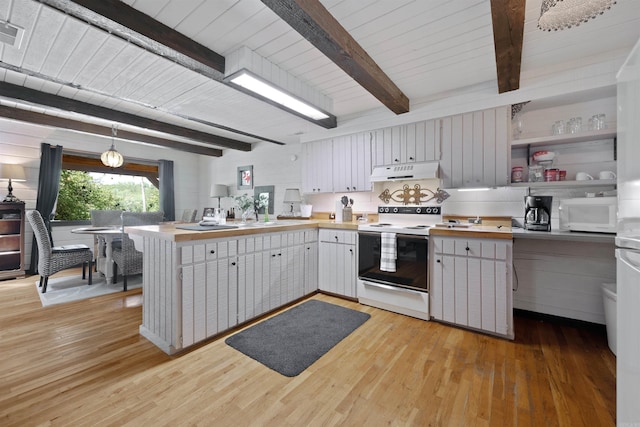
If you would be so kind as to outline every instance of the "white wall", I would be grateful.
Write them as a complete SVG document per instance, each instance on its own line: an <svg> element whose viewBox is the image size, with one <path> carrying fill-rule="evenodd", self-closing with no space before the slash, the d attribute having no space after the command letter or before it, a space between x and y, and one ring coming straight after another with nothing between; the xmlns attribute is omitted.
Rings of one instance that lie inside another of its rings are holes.
<svg viewBox="0 0 640 427"><path fill-rule="evenodd" d="M230 197L221 200L221 207L227 209L236 206L233 197L245 193L253 195L253 190L237 190L237 168L241 166L253 166L254 180L254 187L274 185L274 215L282 214L284 207L283 201L285 189L290 188L296 188L301 189L301 170L302 164L300 144L279 145L266 142L258 142L253 145L252 151L244 152L233 150L224 150L223 156L219 158L200 157L199 164L202 171L198 202L199 218L204 207L217 207L218 200L209 198L210 185L215 184L228 185Z"/></svg>

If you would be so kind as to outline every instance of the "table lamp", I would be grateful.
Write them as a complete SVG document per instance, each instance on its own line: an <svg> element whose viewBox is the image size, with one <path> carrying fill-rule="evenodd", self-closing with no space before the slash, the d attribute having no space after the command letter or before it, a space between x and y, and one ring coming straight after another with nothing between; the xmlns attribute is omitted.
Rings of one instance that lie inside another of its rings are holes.
<svg viewBox="0 0 640 427"><path fill-rule="evenodd" d="M228 187L225 185L218 184L214 184L211 186L210 193L210 197L213 198L218 198L218 208L220 208L220 199L228 196Z"/></svg>
<svg viewBox="0 0 640 427"><path fill-rule="evenodd" d="M290 188L285 190L284 201L286 203L290 203L290 209L289 214L290 216L294 216L294 203L298 203L301 202L301 197L299 189L296 188L292 189Z"/></svg>
<svg viewBox="0 0 640 427"><path fill-rule="evenodd" d="M4 180L8 179L8 193L2 202L20 202L20 200L12 194L13 187L12 186L12 180L17 181L26 181L26 177L24 169L22 165L12 164L2 164L0 167L0 179Z"/></svg>

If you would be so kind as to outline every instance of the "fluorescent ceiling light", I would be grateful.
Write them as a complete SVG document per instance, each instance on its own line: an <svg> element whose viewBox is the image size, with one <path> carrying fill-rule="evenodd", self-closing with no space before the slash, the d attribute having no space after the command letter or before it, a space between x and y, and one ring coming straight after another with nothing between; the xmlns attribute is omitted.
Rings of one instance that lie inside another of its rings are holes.
<svg viewBox="0 0 640 427"><path fill-rule="evenodd" d="M476 188L458 188L457 191L462 192L483 191L488 191L492 189L489 187L478 187Z"/></svg>
<svg viewBox="0 0 640 427"><path fill-rule="evenodd" d="M335 127L335 117L287 93L281 89L266 81L244 69L224 79L231 83L247 90L245 92L265 99L279 105L292 112L310 119L325 127ZM327 126L321 122L329 122L333 126Z"/></svg>

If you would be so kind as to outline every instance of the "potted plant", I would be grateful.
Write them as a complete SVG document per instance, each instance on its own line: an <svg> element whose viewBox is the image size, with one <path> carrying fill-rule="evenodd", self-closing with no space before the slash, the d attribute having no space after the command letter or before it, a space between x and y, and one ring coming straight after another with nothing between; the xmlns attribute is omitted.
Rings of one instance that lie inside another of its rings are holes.
<svg viewBox="0 0 640 427"><path fill-rule="evenodd" d="M233 197L237 206L241 213L241 222L245 224L248 216L254 208L254 198L246 194L241 194L243 195Z"/></svg>

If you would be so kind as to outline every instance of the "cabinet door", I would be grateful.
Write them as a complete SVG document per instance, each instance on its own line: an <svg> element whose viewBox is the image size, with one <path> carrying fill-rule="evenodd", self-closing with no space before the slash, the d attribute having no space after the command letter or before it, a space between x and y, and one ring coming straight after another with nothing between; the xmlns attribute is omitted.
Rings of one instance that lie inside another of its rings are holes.
<svg viewBox="0 0 640 427"><path fill-rule="evenodd" d="M342 295L355 298L356 296L357 268L356 246L351 244L347 245L340 245L341 247L342 259L344 259L344 265L341 271L342 273L342 277L340 281L342 289L339 293Z"/></svg>
<svg viewBox="0 0 640 427"><path fill-rule="evenodd" d="M318 285L319 289L328 292L337 293L337 283L338 277L337 272L338 268L336 267L337 257L336 248L337 244L321 241L319 244L319 278ZM322 235L325 230L319 230L322 237Z"/></svg>
<svg viewBox="0 0 640 427"><path fill-rule="evenodd" d="M303 192L308 193L320 193L333 191L333 175L332 140L322 140L303 144L303 186Z"/></svg>
<svg viewBox="0 0 640 427"><path fill-rule="evenodd" d="M282 261L282 252L280 248L279 249L271 250L270 255L270 278L269 293L270 299L269 304L271 310L281 305L282 295L282 288L287 286L283 286Z"/></svg>
<svg viewBox="0 0 640 427"><path fill-rule="evenodd" d="M315 292L318 288L318 244L316 240L315 242L309 242L304 245L304 294L307 295Z"/></svg>
<svg viewBox="0 0 640 427"><path fill-rule="evenodd" d="M371 142L372 138L372 133L361 133L352 136L351 141L351 191L372 191L372 184L370 179L372 168L372 146Z"/></svg>
<svg viewBox="0 0 640 427"><path fill-rule="evenodd" d="M341 137L333 138L333 154L332 163L334 167L333 180L333 184L332 184L334 191L341 192L351 191L352 181L352 161L351 136L345 136Z"/></svg>
<svg viewBox="0 0 640 427"><path fill-rule="evenodd" d="M207 337L206 318L206 270L204 262L193 265L186 265L181 268L182 296L182 346L185 347L205 339Z"/></svg>
<svg viewBox="0 0 640 427"><path fill-rule="evenodd" d="M217 262L218 281L217 279L217 325L220 332L236 325L238 317L237 292L237 261L236 257L220 259Z"/></svg>
<svg viewBox="0 0 640 427"><path fill-rule="evenodd" d="M442 126L441 136L442 142L442 150L440 166L444 188L453 188L507 185L509 181L508 170L509 159L508 138L508 107L479 111L445 118L441 120Z"/></svg>

